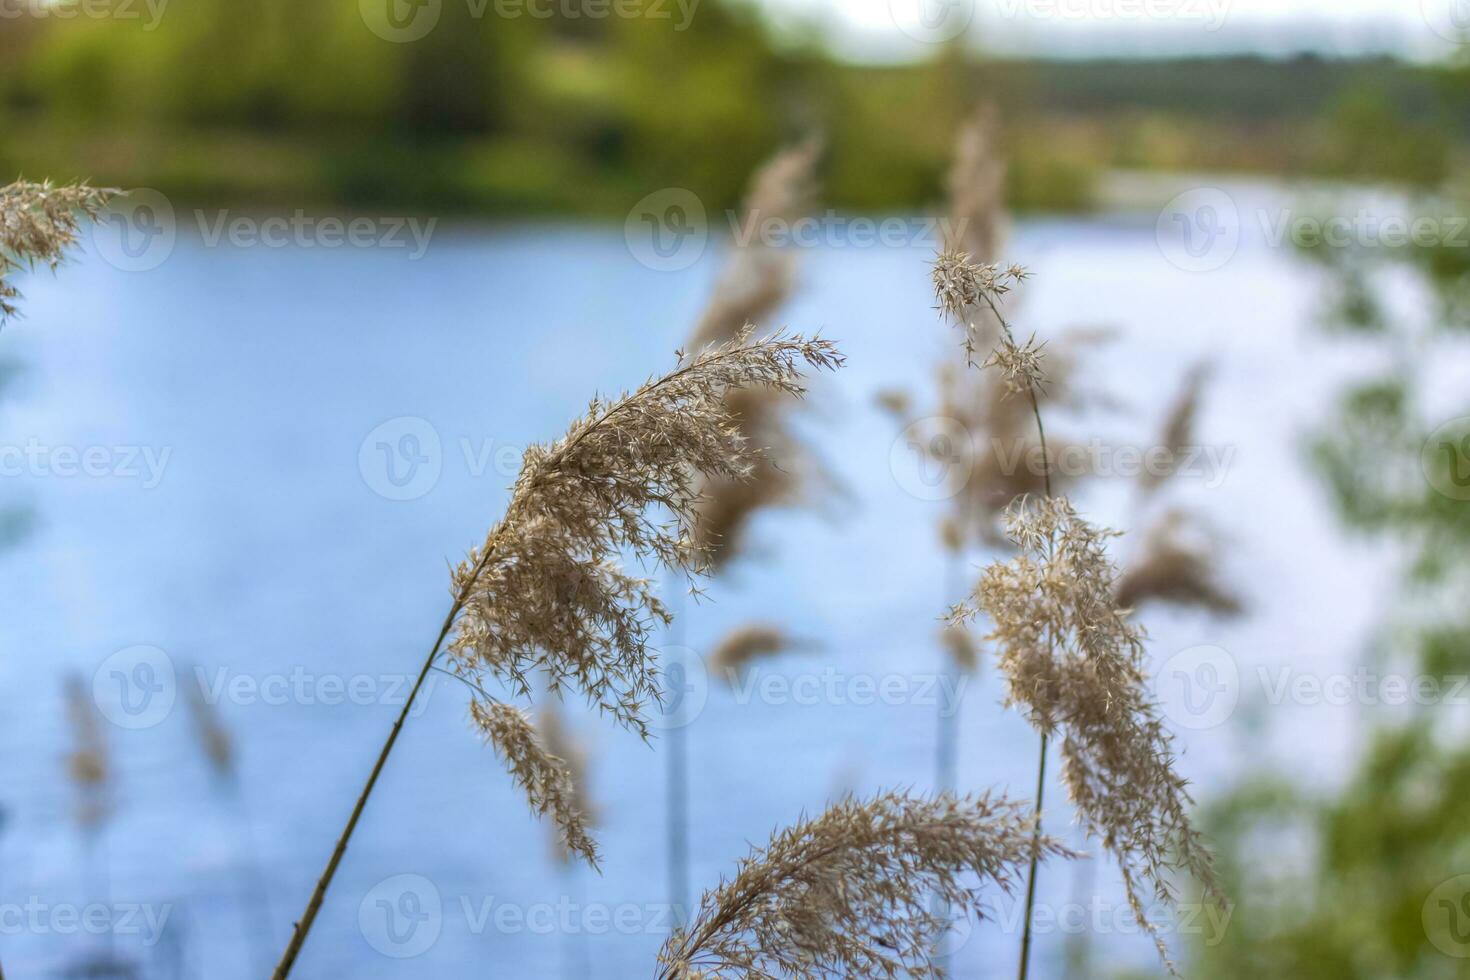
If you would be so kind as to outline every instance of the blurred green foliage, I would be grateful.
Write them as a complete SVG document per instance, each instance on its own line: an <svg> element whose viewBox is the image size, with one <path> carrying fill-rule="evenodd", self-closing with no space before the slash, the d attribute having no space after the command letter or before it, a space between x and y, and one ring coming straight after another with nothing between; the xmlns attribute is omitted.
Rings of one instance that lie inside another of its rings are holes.
<svg viewBox="0 0 1470 980"><path fill-rule="evenodd" d="M735 205L752 169L779 145L815 131L828 139L827 200L837 208L909 209L938 201L957 121L979 100L997 101L1005 112L1013 201L1019 209L1077 209L1090 203L1097 174L1111 167L1323 173L1432 182L1464 127L1425 113L1443 73L1384 61L1328 62L1320 59L1123 62L980 61L958 43L939 47L925 63L878 66L845 63L821 48L816 32L778 34L741 0L701 0L686 19L672 0L619 0L653 16L588 16L591 5L537 4L541 17L493 0L440 0L437 25L421 40L395 44L370 31L362 10L374 0L305 4L291 0L190 0L164 4L156 20L144 0L98 0L90 9L127 11L131 16L6 17L0 30L0 171L157 188L180 200L299 206L326 203L492 213L567 212L623 214L630 202L661 186L687 186L715 208ZM76 0L37 1L38 10L78 10Z"/></svg>
<svg viewBox="0 0 1470 980"><path fill-rule="evenodd" d="M1442 364L1434 352L1463 336L1462 302L1470 269L1463 243L1405 249L1312 249L1332 276L1333 300L1327 307L1329 321L1354 333L1348 342L1378 348L1365 362L1386 365L1344 389L1332 425L1314 438L1311 450L1344 525L1363 535L1393 543L1404 571L1393 614L1374 643L1367 669L1377 674L1432 679L1438 688L1401 706L1363 703L1354 737L1363 748L1355 768L1338 791L1305 790L1293 773L1254 774L1243 787L1213 804L1208 821L1236 910L1223 944L1196 947L1188 975L1204 979L1283 975L1304 980L1436 979L1469 976L1470 882L1470 846L1470 745L1463 721L1470 674L1470 608L1463 600L1470 582L1470 501L1459 499L1470 469L1470 403L1428 410L1429 374ZM1415 324L1384 306L1383 299L1407 271L1439 298L1438 313ZM1429 214L1441 219L1464 211L1441 200ZM1302 767L1313 768L1312 745L1303 745Z"/></svg>

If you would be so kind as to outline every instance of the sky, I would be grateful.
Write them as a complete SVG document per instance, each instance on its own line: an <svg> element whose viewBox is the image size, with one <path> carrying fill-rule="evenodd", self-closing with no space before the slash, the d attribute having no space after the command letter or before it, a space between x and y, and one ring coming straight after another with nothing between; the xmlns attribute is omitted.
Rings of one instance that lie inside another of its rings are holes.
<svg viewBox="0 0 1470 980"><path fill-rule="evenodd" d="M894 60L924 56L937 43L966 32L989 50L1000 53L1063 56L1155 56L1163 54L1216 54L1242 51L1284 56L1308 50L1327 56L1352 56L1386 52L1421 60L1440 59L1453 53L1470 30L1470 0L758 0L779 23L819 23L842 51L856 58Z"/></svg>

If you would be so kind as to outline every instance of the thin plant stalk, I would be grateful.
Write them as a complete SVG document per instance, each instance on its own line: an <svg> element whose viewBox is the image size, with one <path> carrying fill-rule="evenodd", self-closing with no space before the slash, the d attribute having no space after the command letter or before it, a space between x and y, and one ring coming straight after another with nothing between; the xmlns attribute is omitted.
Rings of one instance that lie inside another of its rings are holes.
<svg viewBox="0 0 1470 980"><path fill-rule="evenodd" d="M326 894L368 800L426 677L431 670L467 599L470 587L493 555L494 549L487 547L472 576L456 596L439 633L385 742L366 782L337 841L327 865L315 887L301 919L295 924L292 937L273 975L273 980L286 980L319 911Z"/></svg>
<svg viewBox="0 0 1470 980"><path fill-rule="evenodd" d="M686 699L682 691L676 693L675 707L666 736L668 740L667 761L667 841L668 893L676 926L682 926L689 911L690 880L689 828L688 724ZM678 577L671 577L675 594L669 597L671 612L674 616L667 633L670 646L679 646L682 639L682 611L673 607L684 600Z"/></svg>
<svg viewBox="0 0 1470 980"><path fill-rule="evenodd" d="M1047 733L1043 730L1040 735L1032 840L1033 844L1029 865L1022 939L1018 970L1018 980L1027 980L1032 934L1032 926L1042 834L1043 809L1048 743ZM1037 428L1045 495L1049 500L1052 496L1051 474L1044 425L1040 411L1035 382L1028 379L1027 394ZM988 293L984 300L999 323L1008 341L1014 344L1012 328Z"/></svg>

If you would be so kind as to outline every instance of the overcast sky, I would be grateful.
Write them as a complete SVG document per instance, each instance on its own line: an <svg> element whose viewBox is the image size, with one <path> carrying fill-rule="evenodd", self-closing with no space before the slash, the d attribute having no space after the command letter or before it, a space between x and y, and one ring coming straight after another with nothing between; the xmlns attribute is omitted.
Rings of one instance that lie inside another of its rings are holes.
<svg viewBox="0 0 1470 980"><path fill-rule="evenodd" d="M1309 50L1332 56L1388 51L1419 59L1443 58L1457 49L1457 39L1470 29L1470 0L758 0L778 19L795 23L818 22L843 51L860 58L898 59L922 56L937 42L966 30L989 50L1006 53L1067 55L1146 55L1251 51L1280 55Z"/></svg>

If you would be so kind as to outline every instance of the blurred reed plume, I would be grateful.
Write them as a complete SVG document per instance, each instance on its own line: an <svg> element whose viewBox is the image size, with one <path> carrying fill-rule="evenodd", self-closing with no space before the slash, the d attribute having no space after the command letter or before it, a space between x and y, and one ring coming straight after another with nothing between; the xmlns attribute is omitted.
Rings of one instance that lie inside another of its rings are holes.
<svg viewBox="0 0 1470 980"><path fill-rule="evenodd" d="M1124 609L1135 610L1155 601L1178 606L1199 608L1221 617L1236 616L1244 610L1243 601L1219 578L1217 535L1203 520L1182 509L1172 508L1163 513L1145 533L1141 551L1127 566L1116 582L1115 603Z"/></svg>
<svg viewBox="0 0 1470 980"><path fill-rule="evenodd" d="M979 649L972 631L962 624L947 623L940 628L940 639L952 665L958 670L965 673L971 673L977 668L979 659Z"/></svg>
<svg viewBox="0 0 1470 980"><path fill-rule="evenodd" d="M85 184L57 187L48 182L36 183L18 181L0 189L0 324L17 313L18 290L6 280L12 274L41 264L53 270L59 266L66 250L77 244L83 221L95 219L116 191L92 188Z"/></svg>
<svg viewBox="0 0 1470 980"><path fill-rule="evenodd" d="M184 684L195 735L201 750L216 776L225 783L234 783L237 775L234 741L219 716L216 705L207 699L201 684Z"/></svg>
<svg viewBox="0 0 1470 980"><path fill-rule="evenodd" d="M1009 232L1010 218L1006 205L1007 166L1000 148L999 113L993 104L982 104L975 109L958 134L946 186L949 208L949 224L943 251L962 251L983 262L993 262L999 258ZM971 311L967 321L972 323L976 343L983 350L992 346L999 332L999 324L989 310L980 307Z"/></svg>
<svg viewBox="0 0 1470 980"><path fill-rule="evenodd" d="M708 556L693 540L700 477L737 478L749 472L755 455L725 407L729 392L746 386L764 386L792 396L804 393L802 368L836 369L843 359L831 342L780 333L756 340L746 328L729 342L689 354L679 351L677 369L613 400L596 397L560 440L527 449L505 515L452 573L453 602L275 973L278 980L288 975L387 757L430 669L443 669L472 687L471 718L528 794L533 809L552 815L567 847L595 865L597 855L564 763L549 752L524 713L490 694L484 684L500 682L518 696L529 696L531 674L540 674L555 697L570 688L620 723L648 737L644 711L660 694L657 660L647 646L656 629L671 620L651 581L625 572L620 559L630 553L646 564L680 571L693 581L709 568ZM446 670L436 664L450 634Z"/></svg>
<svg viewBox="0 0 1470 980"><path fill-rule="evenodd" d="M767 242L759 232L764 227L788 226L808 214L816 196L815 168L821 155L821 141L814 138L779 153L753 177L745 208L745 224L758 232L734 250L691 337L691 348L728 343L750 323L762 322L784 305L793 291L796 259L793 249ZM743 533L751 517L762 508L795 505L807 497L811 485L828 479L820 464L788 427L785 410L792 404L779 390L746 387L728 393L725 408L745 438L766 452L745 475L736 478L711 473L702 486L696 542L718 570L742 552Z"/></svg>
<svg viewBox="0 0 1470 980"><path fill-rule="evenodd" d="M582 822L593 827L598 821L597 810L593 803L588 782L588 752L569 727L557 700L549 699L541 705L536 724L546 751L561 762L566 770L570 785L570 804L582 817ZM553 838L553 852L558 864L565 866L573 863L577 856L558 835Z"/></svg>
<svg viewBox="0 0 1470 980"><path fill-rule="evenodd" d="M1175 773L1172 744L1147 687L1142 631L1127 620L1115 603L1116 570L1107 554L1106 539L1115 535L1083 521L1065 498L1020 499L1007 514L1007 530L1020 552L1015 558L986 567L976 588L974 603L955 611L959 621L984 611L994 625L988 638L996 644L998 665L1007 682L1007 704L1016 707L1044 735L1062 734L1063 777L1086 831L1116 856L1131 906L1139 923L1149 930L1171 970L1168 951L1145 915L1141 881L1147 881L1160 901L1174 901L1170 870L1181 866L1209 889L1215 888L1211 859L1189 821L1186 782Z"/></svg>
<svg viewBox="0 0 1470 980"><path fill-rule="evenodd" d="M822 142L813 136L802 143L778 153L753 175L744 206L746 228L755 233L732 253L693 332L689 345L696 349L713 344L723 344L734 338L748 323L764 322L788 300L794 288L795 256L790 248L772 244L762 232L788 226L811 212L817 193L815 170L822 154Z"/></svg>
<svg viewBox="0 0 1470 980"><path fill-rule="evenodd" d="M1168 450L1168 457L1175 465L1157 468L1146 467L1139 476L1140 489L1146 496L1176 473L1178 460L1182 452L1192 444L1196 419L1201 401L1204 386L1208 380L1211 368L1206 362L1194 366L1186 373L1181 389L1167 412L1158 442L1160 448Z"/></svg>
<svg viewBox="0 0 1470 980"><path fill-rule="evenodd" d="M111 815L111 769L108 749L102 730L96 705L86 684L80 676L73 674L66 676L64 691L66 716L75 746L67 757L67 772L78 791L77 818L80 828L89 836L98 832Z"/></svg>
<svg viewBox="0 0 1470 980"><path fill-rule="evenodd" d="M1025 809L1000 799L942 796L926 800L888 793L867 801L843 800L818 817L783 830L740 862L734 876L703 896L698 915L688 928L672 935L659 954L661 980L727 977L932 977L942 973L933 960L937 940L954 923L950 914L932 911L943 907L984 918L985 904L979 888L961 879L973 876L1008 893L1034 845L1046 855L1071 856L1060 844L1046 838L1034 843Z"/></svg>
<svg viewBox="0 0 1470 980"><path fill-rule="evenodd" d="M755 661L793 650L799 645L781 627L760 623L750 623L735 628L724 637L709 656L708 663L709 669L727 683L733 682Z"/></svg>

